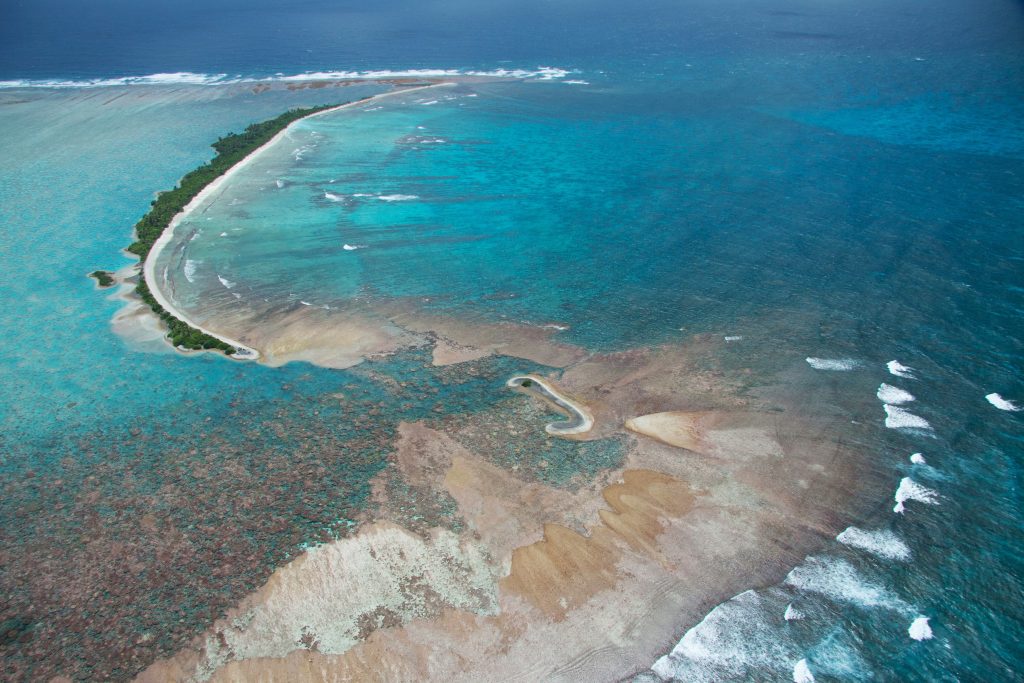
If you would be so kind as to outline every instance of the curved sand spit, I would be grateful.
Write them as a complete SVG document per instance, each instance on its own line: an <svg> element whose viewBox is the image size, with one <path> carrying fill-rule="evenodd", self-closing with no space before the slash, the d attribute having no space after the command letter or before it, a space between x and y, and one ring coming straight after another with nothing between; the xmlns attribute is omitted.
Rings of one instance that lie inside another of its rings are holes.
<svg viewBox="0 0 1024 683"><path fill-rule="evenodd" d="M584 406L563 394L560 390L541 377L532 374L513 377L506 382L507 387L519 388L538 394L543 398L569 413L570 417L569 421L549 423L544 430L549 434L557 436L576 435L588 432L594 427L594 419L589 410Z"/></svg>

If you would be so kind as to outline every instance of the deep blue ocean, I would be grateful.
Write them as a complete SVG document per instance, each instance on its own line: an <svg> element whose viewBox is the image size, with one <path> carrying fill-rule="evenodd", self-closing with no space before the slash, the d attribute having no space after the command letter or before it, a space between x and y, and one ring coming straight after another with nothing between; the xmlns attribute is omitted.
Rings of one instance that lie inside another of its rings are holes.
<svg viewBox="0 0 1024 683"><path fill-rule="evenodd" d="M219 292L219 276L253 296L332 302L356 296L430 297L435 311L482 320L564 324L558 338L595 350L616 350L703 333L740 338L726 353L768 377L796 368L875 402L859 419L877 422L877 467L891 470L892 492L871 523L808 559L779 586L756 586L668 640L681 644L641 680L793 680L800 659L817 680L1019 681L1024 660L1024 411L1024 335L1024 4L1010 0L521 2L63 2L0 3L0 591L1 653L14 680L34 680L72 669L80 680L127 678L154 657L168 655L305 545L338 536L359 516L399 420L421 418L440 400L452 415L488 405L504 378L530 364L492 357L470 379L413 351L340 372L297 363L275 368L128 344L110 326L122 304L84 276L131 263L120 251L153 195L211 156L210 141L288 108L338 101L336 90L254 92L244 81L302 74L424 70L530 74L461 88L436 103L411 94L379 111L297 125L295 143L236 188L248 212L209 214L246 230L230 243L211 231L193 244L196 279L182 282L184 299ZM883 381L916 397L887 413L871 394ZM401 377L412 388L400 403L372 379L376 372ZM149 629L159 635L111 670L108 659ZM224 554L237 559L231 581L213 578ZM111 588L129 580L148 592L130 599ZM159 533L140 534L138 519L163 519ZM379 85L346 88L345 100L381 91ZM430 137L444 144L395 144L400 135ZM367 201L362 196L410 196L410 201ZM385 405L371 423L351 417ZM805 618L783 619L789 605Z"/></svg>

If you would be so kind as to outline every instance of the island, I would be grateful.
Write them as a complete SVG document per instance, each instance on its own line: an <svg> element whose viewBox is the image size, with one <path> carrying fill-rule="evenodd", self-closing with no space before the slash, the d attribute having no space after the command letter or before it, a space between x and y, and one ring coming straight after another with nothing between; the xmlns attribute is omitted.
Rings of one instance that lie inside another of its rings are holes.
<svg viewBox="0 0 1024 683"><path fill-rule="evenodd" d="M427 85L420 85L338 104L329 104L289 110L272 119L251 124L241 133L230 133L211 144L217 153L213 159L184 175L173 189L158 193L149 210L135 225L135 240L125 251L140 257L143 273L136 286L136 293L168 327L167 337L176 348L184 350L216 350L238 359L254 359L260 356L258 351L239 342L202 328L172 306L153 284L152 263L173 235L174 226L200 201L233 171L241 167L256 152L272 144L295 122L316 115L364 103L383 96L442 84L432 83ZM91 274L103 287L102 270Z"/></svg>

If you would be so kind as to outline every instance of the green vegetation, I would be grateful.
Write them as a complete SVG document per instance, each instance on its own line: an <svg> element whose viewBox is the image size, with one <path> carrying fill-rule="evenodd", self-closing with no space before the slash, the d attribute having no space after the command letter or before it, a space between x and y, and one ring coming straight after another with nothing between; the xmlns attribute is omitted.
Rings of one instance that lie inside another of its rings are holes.
<svg viewBox="0 0 1024 683"><path fill-rule="evenodd" d="M106 288L112 286L115 281L111 272L100 270L96 270L89 274L89 277L96 279L100 287Z"/></svg>
<svg viewBox="0 0 1024 683"><path fill-rule="evenodd" d="M208 185L296 120L339 105L331 104L307 108L292 109L272 119L250 125L241 133L232 133L218 139L212 146L218 154L213 159L183 176L175 188L158 194L149 211L135 226L136 241L127 248L129 252L138 255L144 264L152 247L177 214ZM176 346L192 349L218 349L230 355L236 351L233 347L190 326L170 314L159 305L146 285L145 277L141 277L135 291L170 328L169 337ZM103 270L92 274L104 287Z"/></svg>
<svg viewBox="0 0 1024 683"><path fill-rule="evenodd" d="M146 284L145 279L141 278L136 287L136 292L140 297L165 323L169 329L168 336L174 345L189 349L213 349L220 350L229 355L233 354L237 349L190 326L172 315L159 305Z"/></svg>
<svg viewBox="0 0 1024 683"><path fill-rule="evenodd" d="M533 382L533 381L529 379L525 379L521 381L520 386L524 388L528 388L532 386Z"/></svg>

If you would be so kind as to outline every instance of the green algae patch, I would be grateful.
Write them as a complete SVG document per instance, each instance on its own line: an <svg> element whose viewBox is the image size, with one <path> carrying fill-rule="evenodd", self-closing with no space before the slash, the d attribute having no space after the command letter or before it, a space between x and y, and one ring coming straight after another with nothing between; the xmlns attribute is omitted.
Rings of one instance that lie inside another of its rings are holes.
<svg viewBox="0 0 1024 683"><path fill-rule="evenodd" d="M552 415L563 415L535 401L524 401L517 397L501 401L489 409L469 416L458 430L456 437L461 443L486 444L485 448L473 449L477 453L504 469L514 472L518 478L560 488L574 490L586 482L592 481L600 472L621 466L626 452L624 440L619 436L587 441L570 440L549 435L545 431L545 425L551 421Z"/></svg>

